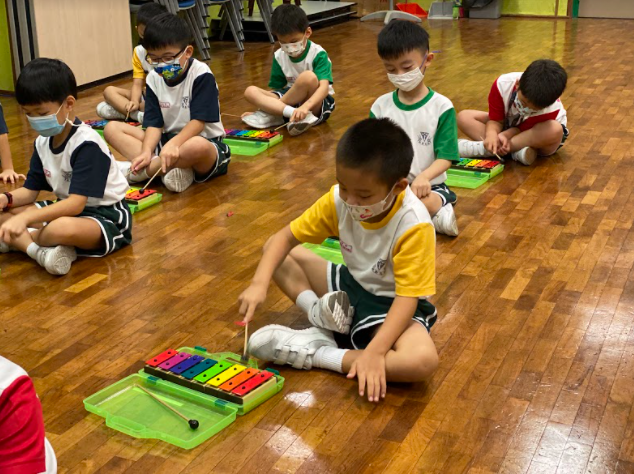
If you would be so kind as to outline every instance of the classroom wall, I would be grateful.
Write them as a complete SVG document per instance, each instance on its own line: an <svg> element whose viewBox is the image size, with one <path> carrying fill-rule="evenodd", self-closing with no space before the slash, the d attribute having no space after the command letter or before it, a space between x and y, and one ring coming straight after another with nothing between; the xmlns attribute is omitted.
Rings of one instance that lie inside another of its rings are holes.
<svg viewBox="0 0 634 474"><path fill-rule="evenodd" d="M517 15L528 15L555 16L555 9L557 4L557 0L503 0L502 7L502 14ZM567 12L567 8L568 0L559 0L558 15L565 16ZM431 4L434 0L415 0L421 7L428 11Z"/></svg>
<svg viewBox="0 0 634 474"><path fill-rule="evenodd" d="M6 4L5 0L0 0L0 64L2 65L0 68L0 91L14 91L13 70L11 48L9 37L9 30L7 18Z"/></svg>

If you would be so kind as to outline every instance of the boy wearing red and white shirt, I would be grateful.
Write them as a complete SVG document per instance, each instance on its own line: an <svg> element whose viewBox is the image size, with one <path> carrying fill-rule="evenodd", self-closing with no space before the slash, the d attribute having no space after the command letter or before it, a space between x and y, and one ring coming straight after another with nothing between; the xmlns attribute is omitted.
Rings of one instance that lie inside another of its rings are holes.
<svg viewBox="0 0 634 474"><path fill-rule="evenodd" d="M0 474L57 474L57 464L55 454L52 447L45 436L41 405L36 393L32 382L27 373L22 368L0 355Z"/></svg>
<svg viewBox="0 0 634 474"><path fill-rule="evenodd" d="M458 114L458 128L472 140L459 140L460 157L489 157L496 154L504 156L510 153L513 159L525 165L531 165L538 156L551 156L563 145L569 134L567 127L567 115L560 98L566 86L567 75L563 67L553 60L543 59L532 62L524 73L518 72L501 75L494 83L489 94L489 112L473 110L464 110Z"/></svg>

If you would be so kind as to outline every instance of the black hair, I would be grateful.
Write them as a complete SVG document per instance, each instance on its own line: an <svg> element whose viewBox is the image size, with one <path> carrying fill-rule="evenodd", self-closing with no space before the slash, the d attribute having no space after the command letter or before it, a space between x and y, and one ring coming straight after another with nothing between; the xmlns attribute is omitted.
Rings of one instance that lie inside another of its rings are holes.
<svg viewBox="0 0 634 474"><path fill-rule="evenodd" d="M147 24L142 43L145 49L149 51L170 47L177 47L180 51L192 43L192 33L186 21L178 16L170 13L163 13L153 18L151 22Z"/></svg>
<svg viewBox="0 0 634 474"><path fill-rule="evenodd" d="M38 58L29 62L21 71L16 83L15 92L17 102L21 105L38 105L46 102L63 103L69 95L77 99L77 86L76 79L71 69L63 62L56 59L42 58Z"/></svg>
<svg viewBox="0 0 634 474"><path fill-rule="evenodd" d="M275 8L272 15L271 28L275 35L287 35L295 33L303 33L308 29L309 25L308 19L305 12L298 6L290 4L282 4Z"/></svg>
<svg viewBox="0 0 634 474"><path fill-rule="evenodd" d="M389 187L393 186L399 180L408 176L414 156L414 151L410 138L404 130L389 118L368 118L353 125L345 132L338 144L336 154L336 163L345 167L355 169L362 168L369 169L376 173L379 179Z"/></svg>
<svg viewBox="0 0 634 474"><path fill-rule="evenodd" d="M567 74L564 68L560 64L553 60L547 59L540 59L531 63L521 76L519 84L519 89L526 98L533 104L541 109L547 107L555 102L562 94L566 88L567 80Z"/></svg>
<svg viewBox="0 0 634 474"><path fill-rule="evenodd" d="M379 56L383 59L388 60L394 60L407 53L417 49L424 55L429 51L429 35L425 29L412 22L406 21L392 21L379 32L377 47Z"/></svg>
<svg viewBox="0 0 634 474"><path fill-rule="evenodd" d="M159 15L167 12L164 6L157 3L151 2L147 2L141 6L136 15L136 25L148 25L151 20Z"/></svg>

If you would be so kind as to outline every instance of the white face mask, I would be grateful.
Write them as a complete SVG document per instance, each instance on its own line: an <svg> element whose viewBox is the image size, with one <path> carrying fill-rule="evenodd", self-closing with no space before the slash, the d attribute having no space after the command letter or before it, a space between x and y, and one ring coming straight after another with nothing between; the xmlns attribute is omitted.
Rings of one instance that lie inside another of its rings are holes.
<svg viewBox="0 0 634 474"><path fill-rule="evenodd" d="M417 87L424 79L424 74L421 70L428 56L425 56L423 63L420 67L402 74L387 74L390 81L396 88L406 92L410 91Z"/></svg>
<svg viewBox="0 0 634 474"><path fill-rule="evenodd" d="M352 205L344 201L345 206L355 221L365 221L381 214L391 207L396 197L392 195L393 187L384 199L374 204L366 206Z"/></svg>
<svg viewBox="0 0 634 474"><path fill-rule="evenodd" d="M520 100L517 94L514 100L514 104L520 115L524 117L527 117L533 114L537 113L537 111L523 105Z"/></svg>
<svg viewBox="0 0 634 474"><path fill-rule="evenodd" d="M304 43L305 37L301 41L293 43L280 43L282 50L291 57L297 57L301 55L305 49Z"/></svg>

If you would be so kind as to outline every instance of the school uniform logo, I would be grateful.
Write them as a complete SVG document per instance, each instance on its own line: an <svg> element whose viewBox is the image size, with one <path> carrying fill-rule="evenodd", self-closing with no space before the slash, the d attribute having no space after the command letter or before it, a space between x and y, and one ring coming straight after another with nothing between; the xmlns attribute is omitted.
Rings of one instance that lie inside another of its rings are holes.
<svg viewBox="0 0 634 474"><path fill-rule="evenodd" d="M352 253L352 246L340 240L340 246L342 250L348 252L348 253Z"/></svg>
<svg viewBox="0 0 634 474"><path fill-rule="evenodd" d="M50 171L46 169L44 169L44 172L45 176L50 178L52 175Z"/></svg>
<svg viewBox="0 0 634 474"><path fill-rule="evenodd" d="M430 133L426 132L419 132L418 141L419 144L425 146L430 146L432 142L432 138Z"/></svg>
<svg viewBox="0 0 634 474"><path fill-rule="evenodd" d="M159 104L160 108L165 109L167 109L171 107L171 106L170 102L159 101Z"/></svg>
<svg viewBox="0 0 634 474"><path fill-rule="evenodd" d="M66 171L62 170L61 173L64 180L64 181L69 182L71 181L72 175L72 171Z"/></svg>
<svg viewBox="0 0 634 474"><path fill-rule="evenodd" d="M185 109L188 109L190 104L190 97L188 96L183 96L182 99L181 107Z"/></svg>
<svg viewBox="0 0 634 474"><path fill-rule="evenodd" d="M386 266L387 261L383 259L379 259L374 265L372 268L372 272L378 275L382 276L385 274Z"/></svg>

